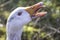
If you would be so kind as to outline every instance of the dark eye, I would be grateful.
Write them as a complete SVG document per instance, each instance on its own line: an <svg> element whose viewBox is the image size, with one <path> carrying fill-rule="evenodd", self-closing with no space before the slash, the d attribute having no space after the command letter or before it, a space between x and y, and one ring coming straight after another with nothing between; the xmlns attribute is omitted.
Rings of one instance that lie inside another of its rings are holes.
<svg viewBox="0 0 60 40"><path fill-rule="evenodd" d="M18 12L18 16L20 16L22 13L23 12Z"/></svg>

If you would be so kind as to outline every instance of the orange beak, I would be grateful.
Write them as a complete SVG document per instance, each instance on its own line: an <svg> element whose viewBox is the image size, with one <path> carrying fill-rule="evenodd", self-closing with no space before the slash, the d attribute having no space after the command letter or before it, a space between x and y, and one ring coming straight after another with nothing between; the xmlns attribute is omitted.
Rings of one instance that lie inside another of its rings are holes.
<svg viewBox="0 0 60 40"><path fill-rule="evenodd" d="M37 15L42 16L46 14L46 12L42 12L38 13L37 11L41 8L44 7L42 2L40 2L38 3L33 5L25 8L26 11L31 15L39 16Z"/></svg>

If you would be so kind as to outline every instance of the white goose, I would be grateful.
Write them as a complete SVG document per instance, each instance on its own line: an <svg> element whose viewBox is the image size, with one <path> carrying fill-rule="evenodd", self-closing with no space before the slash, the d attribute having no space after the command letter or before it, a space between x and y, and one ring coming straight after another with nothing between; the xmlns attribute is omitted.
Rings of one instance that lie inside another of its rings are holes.
<svg viewBox="0 0 60 40"><path fill-rule="evenodd" d="M19 7L12 11L9 17L8 18L6 26L6 32L7 30L6 34L7 32L7 36L6 40L21 40L21 36L23 31L23 26L28 23L32 20L31 16L33 15L38 16L43 16L47 13L45 12L35 13L38 11L36 10L42 7L43 7L42 3L40 3L42 2L38 3L32 6L28 7Z"/></svg>

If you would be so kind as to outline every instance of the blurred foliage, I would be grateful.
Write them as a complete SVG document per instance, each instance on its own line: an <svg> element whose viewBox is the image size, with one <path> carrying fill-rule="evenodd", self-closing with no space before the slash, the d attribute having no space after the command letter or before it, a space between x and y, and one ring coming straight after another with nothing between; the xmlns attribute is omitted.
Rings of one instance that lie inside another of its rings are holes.
<svg viewBox="0 0 60 40"><path fill-rule="evenodd" d="M22 35L22 39L25 40L60 40L60 0L0 0L0 24L4 24L5 26L6 22L6 21L11 11L20 6L20 7L25 6L30 6L41 1L43 1L45 6L47 7L43 8L40 8L39 12L40 11L47 11L47 15L46 15L42 17L40 17L36 19L32 20L32 22L28 24L28 25L24 27L24 31ZM5 37L5 28L3 27L4 28L0 28L0 36L2 39L0 40L4 40L4 38L2 37ZM2 34L3 36L1 36ZM36 23L36 21L37 21L37 22ZM30 27L27 27L28 26Z"/></svg>

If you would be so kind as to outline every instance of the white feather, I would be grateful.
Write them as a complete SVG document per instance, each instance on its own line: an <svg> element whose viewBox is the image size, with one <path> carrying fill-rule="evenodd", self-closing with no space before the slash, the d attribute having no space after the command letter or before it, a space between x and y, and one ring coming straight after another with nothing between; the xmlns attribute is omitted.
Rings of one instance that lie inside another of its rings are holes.
<svg viewBox="0 0 60 40"><path fill-rule="evenodd" d="M11 12L10 16L8 18L6 26L7 35L7 39L5 40L21 40L21 36L23 31L23 26L31 21L31 19L30 14L26 11L25 11L24 7L18 7L18 8ZM22 12L23 13L19 16L18 17L18 12Z"/></svg>

